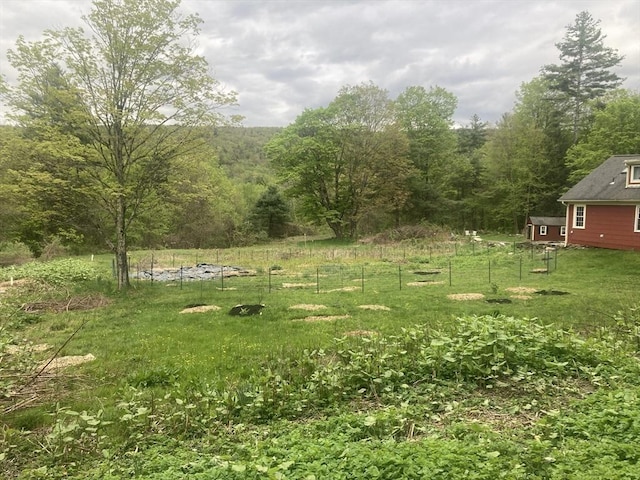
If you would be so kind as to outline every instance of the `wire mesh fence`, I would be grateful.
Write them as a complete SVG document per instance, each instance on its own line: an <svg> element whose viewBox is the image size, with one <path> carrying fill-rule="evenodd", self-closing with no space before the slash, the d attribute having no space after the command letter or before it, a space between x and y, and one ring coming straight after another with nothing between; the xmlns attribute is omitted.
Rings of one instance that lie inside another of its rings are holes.
<svg viewBox="0 0 640 480"><path fill-rule="evenodd" d="M452 242L443 244L397 247L368 245L349 247L326 248L304 247L254 249L227 249L133 253L129 260L131 277L138 282L170 282L181 287L194 281L206 283L199 287L222 290L230 288L270 293L285 288L305 289L316 293L338 291L383 292L433 285L456 287L494 288L531 281L536 276L553 274L558 268L558 248L528 244Z"/></svg>

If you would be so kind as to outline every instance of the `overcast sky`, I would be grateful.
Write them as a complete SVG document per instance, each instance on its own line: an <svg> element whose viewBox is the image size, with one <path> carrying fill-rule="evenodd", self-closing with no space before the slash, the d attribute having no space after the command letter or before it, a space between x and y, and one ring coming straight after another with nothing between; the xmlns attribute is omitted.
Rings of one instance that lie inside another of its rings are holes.
<svg viewBox="0 0 640 480"><path fill-rule="evenodd" d="M640 0L339 0L183 0L181 10L187 13L197 12L204 21L199 39L199 53L206 57L216 78L228 88L238 92L239 106L228 113L244 115L246 126L287 126L306 108L326 107L342 86L371 81L388 92L393 99L408 86L443 87L458 98L458 106L454 121L466 125L473 114L492 124L513 108L516 92L522 83L534 79L545 64L559 63L559 52L556 47L579 12L586 10L601 21L600 27L606 36L605 45L617 49L625 58L615 73L626 78L623 87L640 92ZM11 83L16 76L7 63L6 53L21 33L28 40L37 40L44 29L81 25L80 15L90 12L91 0L3 0L0 4L0 73Z"/></svg>

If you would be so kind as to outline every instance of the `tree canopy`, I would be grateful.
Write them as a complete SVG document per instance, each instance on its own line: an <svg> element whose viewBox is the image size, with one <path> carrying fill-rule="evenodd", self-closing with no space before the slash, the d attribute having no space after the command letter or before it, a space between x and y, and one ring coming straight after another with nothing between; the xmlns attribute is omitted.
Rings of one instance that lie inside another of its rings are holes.
<svg viewBox="0 0 640 480"><path fill-rule="evenodd" d="M8 59L19 72L19 85L8 93L9 102L15 112L13 118L38 140L48 139L56 149L55 163L60 162L77 172L82 189L73 192L89 197L109 219L109 226L104 225L104 237L111 245L116 254L119 287L128 286L127 235L130 227L147 203L153 200L159 186L167 182L173 161L204 146L200 127L216 125L223 121L218 107L235 102L235 93L224 91L218 81L211 76L205 59L195 53L193 42L202 21L197 15L182 15L178 10L179 0L94 0L92 11L82 18L89 29L73 28L45 31L43 41L27 42L20 36Z"/></svg>

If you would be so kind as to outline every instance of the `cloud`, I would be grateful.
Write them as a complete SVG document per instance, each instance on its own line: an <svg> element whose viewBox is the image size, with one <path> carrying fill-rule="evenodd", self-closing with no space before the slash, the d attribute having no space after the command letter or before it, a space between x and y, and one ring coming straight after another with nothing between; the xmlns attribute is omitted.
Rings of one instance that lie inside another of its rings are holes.
<svg viewBox="0 0 640 480"><path fill-rule="evenodd" d="M539 0L534 2L523 0L378 0L183 0L181 9L186 13L198 13L204 21L198 41L198 52L208 60L217 79L226 87L238 92L239 106L234 112L245 116L246 126L284 126L292 122L305 109L328 105L342 86L371 81L395 97L410 85L441 86L456 95L459 104L454 120L466 124L474 113L492 123L512 108L519 85L536 77L544 65L559 62L557 44L579 12L587 9L601 23L606 45L618 49L626 58L616 73L626 78L625 88L640 90L640 3L636 0ZM87 0L4 0L0 6L0 47L4 53L21 33L29 40L36 39L43 29L80 24L80 13L88 13L92 4ZM10 80L15 77L3 56L0 71Z"/></svg>

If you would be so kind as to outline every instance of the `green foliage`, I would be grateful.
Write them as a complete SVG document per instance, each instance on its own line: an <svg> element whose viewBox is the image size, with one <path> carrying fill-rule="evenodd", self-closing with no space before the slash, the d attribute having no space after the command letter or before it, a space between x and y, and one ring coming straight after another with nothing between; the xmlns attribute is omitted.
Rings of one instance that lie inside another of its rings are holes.
<svg viewBox="0 0 640 480"><path fill-rule="evenodd" d="M622 79L610 70L619 65L623 58L613 49L604 45L604 36L598 26L601 21L593 19L589 12L583 11L576 15L575 23L568 25L564 40L556 45L560 52L561 65L548 65L544 67L545 76L551 82L551 88L558 93L558 100L565 106L571 117L574 144L584 127L584 119L588 113L588 101L601 97L609 90L615 89L622 83Z"/></svg>
<svg viewBox="0 0 640 480"><path fill-rule="evenodd" d="M127 238L131 224L157 196L162 186L166 184L174 162L205 145L199 127L219 124L224 120L217 108L235 102L235 93L224 93L211 75L206 61L194 51L193 43L182 40L197 36L201 19L195 14L183 15L177 10L179 3L172 0L154 0L142 3L129 0L95 0L90 13L82 17L88 29L74 28L45 32L41 41L29 43L22 36L8 55L10 63L19 73L19 85L8 93L9 104L22 114L16 118L26 129L24 135L44 157L48 168L30 171L34 193L45 188L51 199L63 204L70 197L76 207L84 204L108 219L105 224L95 223L105 241L116 254L116 269L119 288L128 287ZM58 212L55 202L49 202L52 214ZM69 189L69 196L59 194Z"/></svg>
<svg viewBox="0 0 640 480"><path fill-rule="evenodd" d="M275 238L284 236L286 232L286 225L290 218L290 210L288 205L275 186L270 186L260 197L254 206L251 215L251 220L254 226L258 229L267 232L268 238Z"/></svg>
<svg viewBox="0 0 640 480"><path fill-rule="evenodd" d="M640 94L623 90L612 93L607 97L605 107L595 109L590 127L577 144L571 147L567 153L567 163L571 171L570 180L574 183L580 180L612 155L621 154L634 154L640 151Z"/></svg>
<svg viewBox="0 0 640 480"><path fill-rule="evenodd" d="M413 171L405 156L408 148L406 138L397 126L391 101L385 91L370 83L356 86L343 87L328 107L305 111L289 126L271 140L265 148L268 156L278 171L289 195L300 199L302 212L309 220L327 225L339 239L356 237L360 222L368 213L385 212L391 214L400 210L406 201L406 183Z"/></svg>
<svg viewBox="0 0 640 480"><path fill-rule="evenodd" d="M33 259L33 256L30 250L25 244L18 242L7 242L0 244L0 267L3 267L25 263Z"/></svg>
<svg viewBox="0 0 640 480"><path fill-rule="evenodd" d="M32 262L15 267L0 269L0 279L5 280L27 278L36 281L58 286L66 285L96 279L103 273L94 265L83 260L67 258L48 262Z"/></svg>

